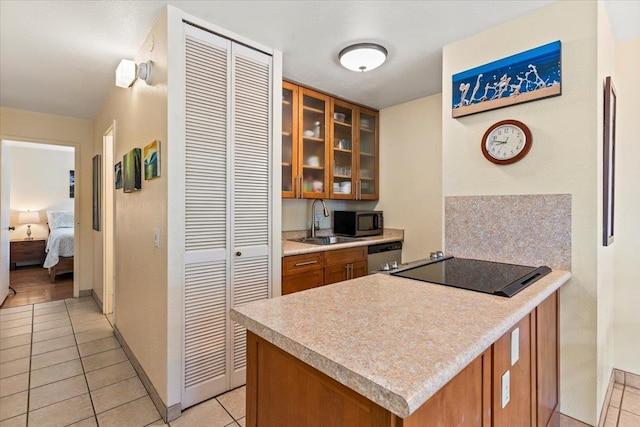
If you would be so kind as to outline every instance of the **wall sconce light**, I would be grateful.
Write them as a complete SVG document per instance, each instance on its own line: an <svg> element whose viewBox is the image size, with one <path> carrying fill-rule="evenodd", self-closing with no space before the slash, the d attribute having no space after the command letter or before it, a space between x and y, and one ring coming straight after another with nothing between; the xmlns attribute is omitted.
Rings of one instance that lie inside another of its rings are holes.
<svg viewBox="0 0 640 427"><path fill-rule="evenodd" d="M150 61L136 65L134 61L123 59L118 66L115 73L116 79L116 86L124 88L131 87L137 78L142 79L146 84L151 84L152 76L152 65Z"/></svg>
<svg viewBox="0 0 640 427"><path fill-rule="evenodd" d="M19 212L18 217L18 222L21 224L27 224L27 229L26 236L25 240L34 240L31 236L32 233L30 228L32 224L40 223L40 215L38 211L28 211L24 212Z"/></svg>
<svg viewBox="0 0 640 427"><path fill-rule="evenodd" d="M380 66L385 62L388 52L384 47L373 43L359 43L344 48L339 54L339 60L342 66L350 70L358 72L363 72L372 70Z"/></svg>

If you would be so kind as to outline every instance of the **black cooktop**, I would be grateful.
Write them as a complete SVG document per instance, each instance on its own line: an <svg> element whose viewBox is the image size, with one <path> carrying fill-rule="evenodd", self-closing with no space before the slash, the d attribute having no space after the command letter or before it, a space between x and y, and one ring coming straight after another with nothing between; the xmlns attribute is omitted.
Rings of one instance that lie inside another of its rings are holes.
<svg viewBox="0 0 640 427"><path fill-rule="evenodd" d="M470 259L452 257L441 260L430 262L393 273L391 275L407 278L491 294L507 297L511 297L550 272L550 268L545 266L535 267L517 265Z"/></svg>

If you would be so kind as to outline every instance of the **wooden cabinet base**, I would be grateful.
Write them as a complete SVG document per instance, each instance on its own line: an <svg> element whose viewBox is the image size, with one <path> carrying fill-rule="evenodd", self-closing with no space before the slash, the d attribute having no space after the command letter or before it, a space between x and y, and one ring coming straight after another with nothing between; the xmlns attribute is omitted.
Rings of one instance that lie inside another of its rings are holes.
<svg viewBox="0 0 640 427"><path fill-rule="evenodd" d="M378 405L252 333L247 332L247 425L252 427L285 426L404 427L490 426L491 393L490 389L491 349L481 355L412 415L404 420Z"/></svg>

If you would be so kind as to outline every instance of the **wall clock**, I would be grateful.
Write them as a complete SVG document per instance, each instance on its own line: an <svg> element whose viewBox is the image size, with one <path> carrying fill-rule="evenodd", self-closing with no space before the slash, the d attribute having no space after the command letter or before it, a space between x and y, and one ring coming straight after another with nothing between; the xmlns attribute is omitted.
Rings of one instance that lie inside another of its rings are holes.
<svg viewBox="0 0 640 427"><path fill-rule="evenodd" d="M531 148L532 144L532 135L530 129L522 122L515 120L502 120L491 126L485 133L481 142L481 148L484 156L490 161L496 164L503 165L515 163L525 157Z"/></svg>

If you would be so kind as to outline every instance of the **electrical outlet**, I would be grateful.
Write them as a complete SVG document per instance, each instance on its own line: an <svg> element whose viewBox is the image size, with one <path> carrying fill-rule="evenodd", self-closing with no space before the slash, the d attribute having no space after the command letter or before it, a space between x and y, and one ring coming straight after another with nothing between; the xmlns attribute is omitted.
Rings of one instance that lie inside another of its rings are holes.
<svg viewBox="0 0 640 427"><path fill-rule="evenodd" d="M160 247L160 229L158 228L157 227L154 231L154 241L155 247Z"/></svg>
<svg viewBox="0 0 640 427"><path fill-rule="evenodd" d="M519 359L519 328L517 328L511 332L511 366L513 366Z"/></svg>
<svg viewBox="0 0 640 427"><path fill-rule="evenodd" d="M508 403L509 403L510 399L510 372L508 369L503 375L501 381L501 408L505 408Z"/></svg>

